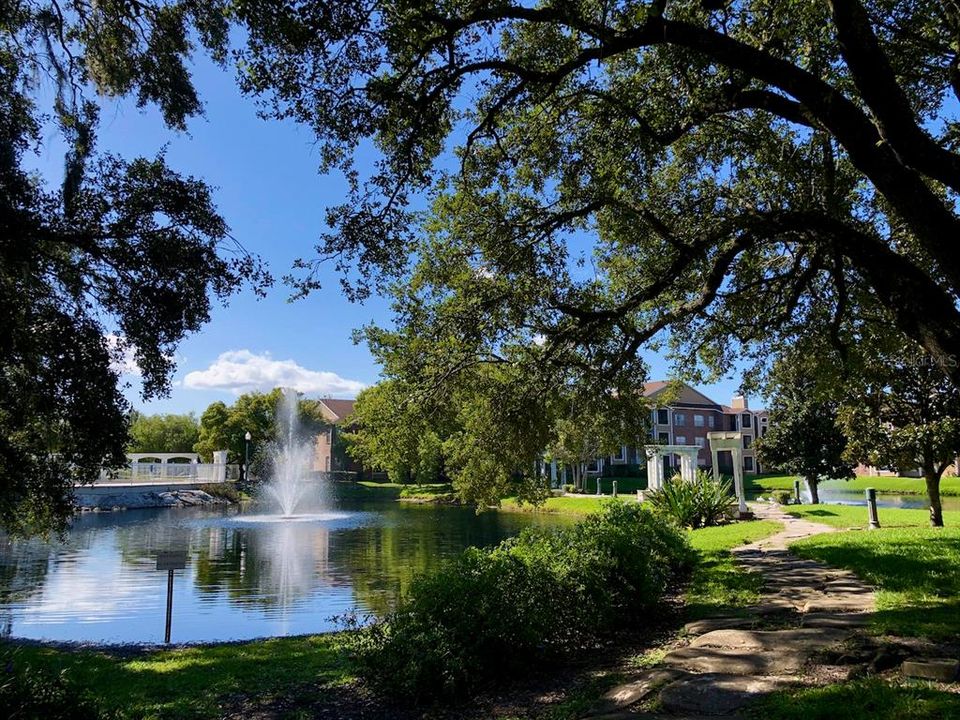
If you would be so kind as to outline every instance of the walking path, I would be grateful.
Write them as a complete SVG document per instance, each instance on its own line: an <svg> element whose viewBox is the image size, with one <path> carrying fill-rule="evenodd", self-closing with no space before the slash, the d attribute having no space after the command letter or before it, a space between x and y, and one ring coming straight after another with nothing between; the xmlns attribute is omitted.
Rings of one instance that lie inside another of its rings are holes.
<svg viewBox="0 0 960 720"><path fill-rule="evenodd" d="M658 667L642 671L628 682L610 690L589 716L595 720L621 720L697 718L730 715L760 696L795 684L811 655L845 641L867 622L874 605L874 592L851 573L791 555L786 546L792 541L837 529L803 520L787 515L779 506L760 505L753 509L759 518L780 521L785 529L762 540L732 550L744 567L764 574L764 592L761 603L751 607L734 609L731 614L692 622L684 628L690 643L668 653ZM641 703L659 708L654 715L633 708ZM651 703L656 692L658 702Z"/></svg>

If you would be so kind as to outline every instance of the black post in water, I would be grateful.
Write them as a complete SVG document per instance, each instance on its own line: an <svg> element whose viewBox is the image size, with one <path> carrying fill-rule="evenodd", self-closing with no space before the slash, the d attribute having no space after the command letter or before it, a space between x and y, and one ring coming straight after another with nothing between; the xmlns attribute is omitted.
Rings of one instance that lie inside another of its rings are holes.
<svg viewBox="0 0 960 720"><path fill-rule="evenodd" d="M164 643L169 645L171 638L172 612L173 598L174 569L169 569L168 573L167 594L166 613L165 638Z"/></svg>
<svg viewBox="0 0 960 720"><path fill-rule="evenodd" d="M864 492L866 492L869 520L869 529L879 529L880 525L878 515L876 500L876 490L873 488L869 488Z"/></svg>
<svg viewBox="0 0 960 720"><path fill-rule="evenodd" d="M795 478L794 483L794 492L796 504L801 504L800 480Z"/></svg>

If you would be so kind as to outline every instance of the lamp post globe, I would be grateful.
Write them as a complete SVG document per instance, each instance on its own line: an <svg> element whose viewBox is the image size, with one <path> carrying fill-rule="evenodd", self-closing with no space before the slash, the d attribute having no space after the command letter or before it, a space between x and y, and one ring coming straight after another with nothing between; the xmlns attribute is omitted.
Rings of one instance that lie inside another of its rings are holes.
<svg viewBox="0 0 960 720"><path fill-rule="evenodd" d="M251 433L247 431L244 436L245 442L244 467L244 473L243 471L244 481L248 480L249 466L249 456L250 444L252 437Z"/></svg>

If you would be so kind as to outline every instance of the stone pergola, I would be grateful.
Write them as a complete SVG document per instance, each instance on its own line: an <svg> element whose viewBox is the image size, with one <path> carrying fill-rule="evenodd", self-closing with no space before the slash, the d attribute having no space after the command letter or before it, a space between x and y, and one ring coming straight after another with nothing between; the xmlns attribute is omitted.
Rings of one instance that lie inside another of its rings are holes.
<svg viewBox="0 0 960 720"><path fill-rule="evenodd" d="M718 452L723 451L730 451L732 456L734 483L734 487L738 502L738 512L741 517L749 515L749 510L746 504L743 480L743 462L742 458L743 436L740 431L716 431L706 433L710 445L714 480L719 480Z"/></svg>
<svg viewBox="0 0 960 720"><path fill-rule="evenodd" d="M651 491L662 488L665 480L662 458L674 454L679 455L681 460L681 467L680 472L682 479L691 483L695 477L699 447L684 445L644 445L647 462L647 489Z"/></svg>

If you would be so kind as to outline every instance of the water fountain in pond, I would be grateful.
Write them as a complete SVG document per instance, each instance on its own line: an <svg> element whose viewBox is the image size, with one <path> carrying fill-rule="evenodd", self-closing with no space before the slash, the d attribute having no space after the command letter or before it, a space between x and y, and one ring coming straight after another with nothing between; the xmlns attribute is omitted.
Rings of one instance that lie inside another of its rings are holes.
<svg viewBox="0 0 960 720"><path fill-rule="evenodd" d="M277 413L279 437L271 452L271 477L264 487L264 497L276 507L282 519L298 519L315 518L326 509L325 485L324 478L311 477L314 451L314 441L302 433L299 420L299 401L296 391L288 388L283 390L283 396Z"/></svg>

